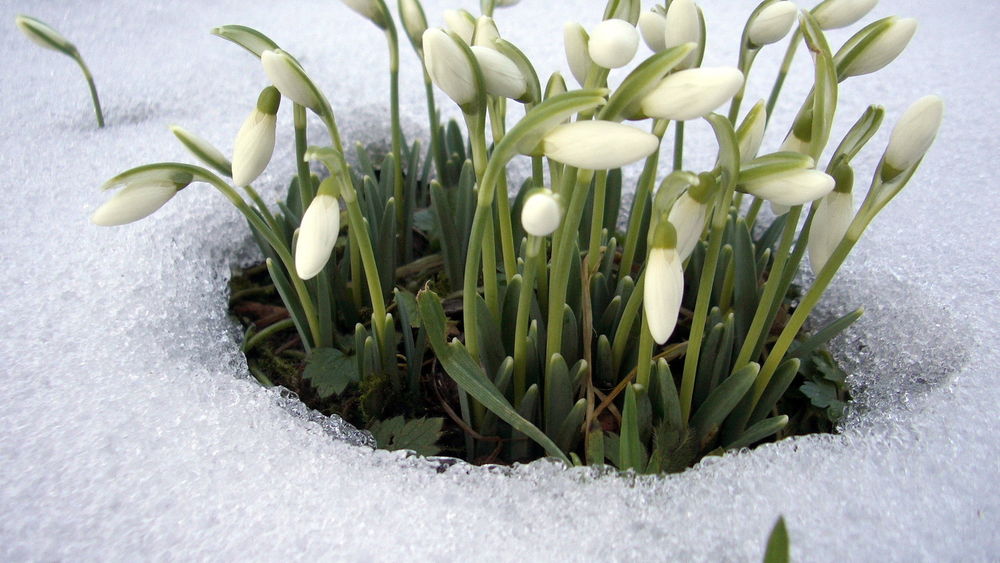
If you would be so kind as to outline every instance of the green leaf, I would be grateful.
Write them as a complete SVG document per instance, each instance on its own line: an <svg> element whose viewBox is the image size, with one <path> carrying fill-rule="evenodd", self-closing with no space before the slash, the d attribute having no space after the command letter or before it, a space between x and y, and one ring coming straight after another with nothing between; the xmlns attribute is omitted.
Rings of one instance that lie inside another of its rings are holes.
<svg viewBox="0 0 1000 563"><path fill-rule="evenodd" d="M807 381L800 387L800 391L809 398L811 403L818 408L827 408L839 401L836 386L830 382L822 381Z"/></svg>
<svg viewBox="0 0 1000 563"><path fill-rule="evenodd" d="M369 429L375 438L379 447L388 450L412 450L422 456L432 456L439 453L440 449L436 444L442 433L443 418L437 417L405 420L401 415L387 420L375 421Z"/></svg>
<svg viewBox="0 0 1000 563"><path fill-rule="evenodd" d="M779 517L772 530L768 540L765 554L763 559L764 563L788 563L790 560L789 545L789 539L785 523L783 517Z"/></svg>
<svg viewBox="0 0 1000 563"><path fill-rule="evenodd" d="M795 358L788 358L780 364L760 397L748 420L751 425L766 416L774 407L794 380L800 368L800 361Z"/></svg>
<svg viewBox="0 0 1000 563"><path fill-rule="evenodd" d="M333 395L339 395L346 389L349 384L358 381L355 359L334 348L315 348L309 356L302 377L310 382L321 398L326 399Z"/></svg>
<svg viewBox="0 0 1000 563"><path fill-rule="evenodd" d="M813 335L801 341L797 341L786 355L788 357L797 357L801 358L810 354L825 344L831 339L840 333L859 319L863 315L864 309L860 308L833 321L825 326Z"/></svg>
<svg viewBox="0 0 1000 563"><path fill-rule="evenodd" d="M736 406L750 388L755 380L760 367L758 364L751 362L731 375L710 393L705 401L691 419L691 425L695 430L700 443L713 436L723 421Z"/></svg>
<svg viewBox="0 0 1000 563"><path fill-rule="evenodd" d="M774 417L765 419L754 424L733 441L723 447L728 450L737 449L750 446L757 442L766 438L782 430L788 424L788 417L784 415Z"/></svg>
<svg viewBox="0 0 1000 563"><path fill-rule="evenodd" d="M622 470L633 469L641 471L647 466L647 455L645 447L640 440L638 420L638 409L636 401L635 384L627 386L624 407L622 412L621 431L619 446L619 461L618 468Z"/></svg>

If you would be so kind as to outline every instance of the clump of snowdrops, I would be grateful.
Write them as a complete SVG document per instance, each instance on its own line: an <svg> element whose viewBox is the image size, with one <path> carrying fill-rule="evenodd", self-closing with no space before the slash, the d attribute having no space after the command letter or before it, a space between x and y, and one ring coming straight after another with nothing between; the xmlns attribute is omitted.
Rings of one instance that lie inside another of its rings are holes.
<svg viewBox="0 0 1000 563"><path fill-rule="evenodd" d="M374 432L381 445L432 454L441 450L477 461L510 463L548 456L571 464L608 465L644 472L678 471L710 453L745 447L787 434L809 408L834 422L843 408L843 376L822 346L861 315L860 309L808 333L802 327L873 217L908 183L937 132L943 105L935 95L918 100L899 118L868 187L857 191L852 161L882 125L884 109L873 104L832 149L828 149L842 83L881 69L900 54L915 32L914 20L890 17L874 21L833 51L823 31L855 24L869 12L876 0L826 0L808 11L782 0L764 0L752 11L741 37L737 67L703 68L706 30L702 12L692 0L674 0L643 12L639 0L609 0L600 25L565 24L563 41L575 89L557 72L542 81L531 61L502 34L491 17L495 6L516 3L484 0L479 18L462 9L444 12L445 27L429 27L419 0L399 0L396 18L423 65L430 132L429 148L405 142L399 124L399 35L395 18L383 0L343 0L385 33L390 55L392 146L380 164L359 147L350 166L331 104L298 60L257 30L231 25L212 30L260 59L266 85L235 138L232 162L204 140L175 126L174 133L207 167L176 163L142 165L111 178L103 188L120 190L91 216L96 225L118 225L144 218L193 183L207 183L223 193L245 217L263 254L270 281L246 292L276 291L288 317L249 329L244 349L295 339L302 352L275 345L270 359L292 366L293 378L313 397ZM251 186L272 159L279 104L292 104L296 172L284 201L269 207ZM765 132L796 51L804 47L813 60L812 84L778 150L759 154ZM745 83L757 56L787 37L784 59L769 98L742 109ZM719 146L715 165L705 170L684 169L684 126L689 120L707 120ZM440 123L434 85L461 109L464 125ZM530 176L514 191L507 173L513 159L530 159ZM621 166L643 162L635 185L624 187ZM308 142L307 119L321 120L329 136ZM806 254L814 276L807 287L795 281ZM766 201L777 216L768 226L757 220ZM623 220L622 193L635 194ZM641 39L651 52L635 65ZM271 375L252 365L253 374L267 384Z"/></svg>

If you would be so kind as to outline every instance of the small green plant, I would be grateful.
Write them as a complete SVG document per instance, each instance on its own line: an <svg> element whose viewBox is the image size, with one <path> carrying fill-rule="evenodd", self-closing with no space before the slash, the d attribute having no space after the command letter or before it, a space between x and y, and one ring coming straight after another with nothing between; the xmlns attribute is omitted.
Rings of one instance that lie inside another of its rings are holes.
<svg viewBox="0 0 1000 563"><path fill-rule="evenodd" d="M831 137L841 82L886 66L902 51L916 30L913 20L892 17L873 22L832 52L823 30L858 22L874 3L828 0L802 13L789 1L764 0L753 10L743 33L737 68L702 68L706 23L692 0L675 0L642 13L636 0L609 0L601 23L589 30L567 23L563 41L578 90L554 72L543 86L531 61L496 29L489 0L478 18L462 10L444 13L447 29L429 28L418 0L399 0L398 11L405 35L423 63L430 135L429 148L405 141L399 126L398 39L395 21L383 0L344 1L384 32L390 51L392 150L379 162L360 146L350 167L331 104L297 59L256 30L233 25L212 30L258 57L270 81L236 137L232 162L205 141L177 127L173 132L207 167L165 162L133 168L107 181L105 189L123 187L91 216L100 225L118 225L146 217L191 183L204 182L221 191L245 217L266 261L233 282L233 311L250 322L244 344L253 373L262 383L287 385L316 408L336 412L373 432L381 446L463 456L473 461L510 463L548 456L574 464L601 465L652 473L682 470L703 457L801 431L833 428L846 402L845 377L823 345L861 316L859 309L809 333L803 329L811 312L869 223L913 176L940 123L943 103L934 95L919 100L900 118L858 210L854 210L854 160L882 124L884 109L868 107L818 168ZM776 101L798 46L805 45L814 60L811 92L804 98L779 151L758 155ZM250 185L272 159L279 104L292 103L296 172L283 201L270 208ZM769 101L760 100L739 118L746 80L758 53L793 32ZM684 123L704 119L719 145L715 165L699 172L684 169ZM465 125L439 122L434 85L460 107ZM514 158L530 158L531 172L512 200L507 168ZM641 35L653 53L618 80L608 82L610 74L634 61ZM324 124L329 138L311 145L305 132L310 113ZM642 160L642 171L632 189L625 189L621 167ZM672 171L660 173L663 141L672 126ZM808 286L796 280L806 253L815 276ZM621 195L628 190L635 195L621 230ZM767 226L759 220L765 201L777 215ZM524 115L508 130L507 115L516 103ZM712 113L729 101L728 115Z"/></svg>
<svg viewBox="0 0 1000 563"><path fill-rule="evenodd" d="M44 48L51 49L62 53L73 59L80 67L88 84L99 128L104 128L104 120L94 80L77 47L49 25L35 18L24 15L19 15L15 17L15 25L33 42Z"/></svg>

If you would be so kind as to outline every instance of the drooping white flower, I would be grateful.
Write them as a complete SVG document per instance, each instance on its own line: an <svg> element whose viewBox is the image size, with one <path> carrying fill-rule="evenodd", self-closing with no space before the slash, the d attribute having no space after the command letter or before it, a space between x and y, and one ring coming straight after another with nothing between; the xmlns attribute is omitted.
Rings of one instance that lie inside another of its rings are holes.
<svg viewBox="0 0 1000 563"><path fill-rule="evenodd" d="M53 28L47 24L33 17L18 14L15 18L15 24L27 37L31 41L44 48L55 50L71 56L76 52L76 47L63 36Z"/></svg>
<svg viewBox="0 0 1000 563"><path fill-rule="evenodd" d="M318 274L328 262L337 239L340 227L340 207L337 198L328 194L320 193L312 201L303 216L299 229L295 250L295 263L296 271L301 279L310 279Z"/></svg>
<svg viewBox="0 0 1000 563"><path fill-rule="evenodd" d="M431 28L424 32L422 41L425 66L429 75L434 83L459 105L464 105L476 100L477 94L474 71L461 47L443 30L439 28Z"/></svg>
<svg viewBox="0 0 1000 563"><path fill-rule="evenodd" d="M483 74L484 80L484 86L488 94L515 99L522 98L527 88L527 82L517 65L509 58L497 51L486 47L472 45L471 49Z"/></svg>
<svg viewBox="0 0 1000 563"><path fill-rule="evenodd" d="M255 180L266 168L272 156L275 143L276 116L280 101L280 94L276 88L268 87L263 90L258 99L257 105L244 122L239 131L234 142L232 166L233 181L236 186L246 186Z"/></svg>
<svg viewBox="0 0 1000 563"><path fill-rule="evenodd" d="M922 158L929 148L933 141L941 124L943 113L943 101L939 96L930 95L921 98L912 104L903 114L893 129L884 157L885 164L898 172L906 170Z"/></svg>
<svg viewBox="0 0 1000 563"><path fill-rule="evenodd" d="M813 169L796 169L767 175L744 184L743 189L755 196L783 206L791 207L804 204L824 196L832 191L835 184L834 179L826 173Z"/></svg>
<svg viewBox="0 0 1000 563"><path fill-rule="evenodd" d="M428 25L424 11L419 0L399 0L399 5L400 19L410 41L418 50L422 50L422 34L427 30Z"/></svg>
<svg viewBox="0 0 1000 563"><path fill-rule="evenodd" d="M543 189L532 194L526 199L522 209L521 219L525 232L533 236L544 237L553 233L560 225L562 218L562 208L554 194L549 189Z"/></svg>
<svg viewBox="0 0 1000 563"><path fill-rule="evenodd" d="M374 0L341 0L347 7L366 18L370 20L379 27L384 29L386 26L385 18L380 9L378 3Z"/></svg>
<svg viewBox="0 0 1000 563"><path fill-rule="evenodd" d="M484 15L479 17L476 21L474 35L472 45L495 49L495 42L501 38L497 27L493 18Z"/></svg>
<svg viewBox="0 0 1000 563"><path fill-rule="evenodd" d="M872 27L869 31L863 30L858 33L869 36L866 40L856 41L850 39L836 56L838 63L838 77L842 80L848 77L864 75L877 71L888 65L900 55L914 35L917 28L917 21L912 18L898 18L892 17L883 25Z"/></svg>
<svg viewBox="0 0 1000 563"><path fill-rule="evenodd" d="M653 11L645 11L640 14L637 25L644 42L652 51L658 53L666 49L665 40L665 34L666 20L663 14Z"/></svg>
<svg viewBox="0 0 1000 563"><path fill-rule="evenodd" d="M810 11L822 30L836 29L849 26L858 21L871 11L879 0L825 0Z"/></svg>
<svg viewBox="0 0 1000 563"><path fill-rule="evenodd" d="M179 189L178 185L173 182L163 180L147 181L129 184L120 190L110 199L101 205L92 215L90 219L93 224L101 226L117 226L133 222L149 216L161 207L175 195Z"/></svg>
<svg viewBox="0 0 1000 563"><path fill-rule="evenodd" d="M738 69L730 67L688 69L670 74L651 92L644 97L640 105L641 110L646 116L682 121L706 116L738 92L743 83L743 75Z"/></svg>
<svg viewBox="0 0 1000 563"><path fill-rule="evenodd" d="M261 61L266 75L281 94L302 106L318 111L320 110L320 101L315 92L311 82L301 67L293 58L283 51L266 50L261 55Z"/></svg>
<svg viewBox="0 0 1000 563"><path fill-rule="evenodd" d="M588 54L595 63L604 68L612 69L619 68L628 64L636 54L638 48L639 34L635 27L627 21L619 19L609 19L603 21L592 29L588 44Z"/></svg>
<svg viewBox="0 0 1000 563"><path fill-rule="evenodd" d="M676 251L681 261L687 259L699 241L704 230L707 216L707 205L695 199L686 191L675 201L669 213L668 220L675 228L677 238Z"/></svg>
<svg viewBox="0 0 1000 563"><path fill-rule="evenodd" d="M854 217L853 200L851 192L832 191L820 200L810 229L807 249L808 249L810 265L813 272L818 274L822 269L846 233Z"/></svg>
<svg viewBox="0 0 1000 563"><path fill-rule="evenodd" d="M577 81L581 86L585 85L590 66L592 62L588 50L589 36L585 30L579 23L573 22L565 23L563 30L564 34L564 45L568 64L572 74Z"/></svg>
<svg viewBox="0 0 1000 563"><path fill-rule="evenodd" d="M740 156L741 162L746 162L756 157L762 143L766 127L767 117L764 101L760 99L747 114L735 133L739 144Z"/></svg>
<svg viewBox="0 0 1000 563"><path fill-rule="evenodd" d="M701 22L698 6L691 0L672 0L665 16L664 37L664 48L667 49L689 43L701 44ZM695 64L698 49L691 52L676 68L681 69L689 68Z"/></svg>
<svg viewBox="0 0 1000 563"><path fill-rule="evenodd" d="M472 44L476 25L476 19L467 11L450 9L443 12L443 16L446 28L456 34L467 44Z"/></svg>
<svg viewBox="0 0 1000 563"><path fill-rule="evenodd" d="M792 1L782 0L769 5L761 11L749 26L747 36L750 43L755 46L759 47L777 42L789 32L796 20L798 9Z"/></svg>
<svg viewBox="0 0 1000 563"><path fill-rule="evenodd" d="M677 251L676 244L677 240L674 226L668 221L661 220L657 224L645 267L643 298L644 315L651 335L656 343L662 345L668 340L676 325L683 295L684 282L682 260Z"/></svg>
<svg viewBox="0 0 1000 563"><path fill-rule="evenodd" d="M618 168L646 157L658 148L659 140L656 136L631 126L609 121L578 121L557 126L547 133L541 141L541 148L544 155L558 162L579 168L594 170L602 170Z"/></svg>

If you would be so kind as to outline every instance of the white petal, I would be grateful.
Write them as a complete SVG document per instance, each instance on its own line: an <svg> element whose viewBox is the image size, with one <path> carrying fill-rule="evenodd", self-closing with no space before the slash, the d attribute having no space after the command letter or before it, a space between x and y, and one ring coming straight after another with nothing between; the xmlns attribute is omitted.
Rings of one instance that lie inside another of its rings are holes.
<svg viewBox="0 0 1000 563"><path fill-rule="evenodd" d="M366 18L374 21L379 14L378 6L374 0L342 0L343 3L352 10L365 17Z"/></svg>
<svg viewBox="0 0 1000 563"><path fill-rule="evenodd" d="M820 171L813 169L799 169L764 177L744 185L744 189L755 196L782 205L791 207L804 204L824 196L833 190L835 183L832 177Z"/></svg>
<svg viewBox="0 0 1000 563"><path fill-rule="evenodd" d="M691 253L700 239L704 230L707 213L707 206L695 200L686 192L674 202L667 219L675 228L677 236L676 249L681 261L685 260Z"/></svg>
<svg viewBox="0 0 1000 563"><path fill-rule="evenodd" d="M796 20L798 10L794 2L783 0L769 5L760 12L748 29L748 39L753 45L761 46L777 42L787 34Z"/></svg>
<svg viewBox="0 0 1000 563"><path fill-rule="evenodd" d="M614 169L646 157L658 148L659 140L656 136L633 127L623 124L605 121L580 121L557 126L544 136L541 149L546 156L561 163L580 168L595 170Z"/></svg>
<svg viewBox="0 0 1000 563"><path fill-rule="evenodd" d="M657 344L664 344L669 338L675 328L683 295L683 271L680 259L675 249L653 248L650 252L646 266L643 299L644 313L650 332Z"/></svg>
<svg viewBox="0 0 1000 563"><path fill-rule="evenodd" d="M851 193L843 193L834 191L830 193L821 200L815 214L809 234L808 247L810 266L814 273L818 273L824 266L846 233L854 217L853 198Z"/></svg>
<svg viewBox="0 0 1000 563"><path fill-rule="evenodd" d="M812 13L822 30L830 30L845 27L853 24L870 12L879 0L826 0L813 9Z"/></svg>
<svg viewBox="0 0 1000 563"><path fill-rule="evenodd" d="M765 133L767 118L766 112L763 108L763 100L749 112L740 125L737 131L741 162L747 162L755 158L759 151Z"/></svg>
<svg viewBox="0 0 1000 563"><path fill-rule="evenodd" d="M480 46L471 47L484 76L484 85L488 93L492 95L516 99L523 96L527 87L526 80L517 65L510 59L499 52L489 48Z"/></svg>
<svg viewBox="0 0 1000 563"><path fill-rule="evenodd" d="M885 162L897 170L905 170L921 159L932 143L941 124L943 113L943 102L941 98L931 94L922 98L913 103L903 114L893 130L885 154Z"/></svg>
<svg viewBox="0 0 1000 563"><path fill-rule="evenodd" d="M809 155L810 142L798 138L793 131L788 133L779 150L783 152L796 152L800 154Z"/></svg>
<svg viewBox="0 0 1000 563"><path fill-rule="evenodd" d="M264 113L255 108L242 125L234 142L234 152L232 161L233 181L236 186L245 186L253 182L263 171L267 166L271 158L275 143L276 116Z"/></svg>
<svg viewBox="0 0 1000 563"><path fill-rule="evenodd" d="M581 86L585 85L587 75L590 67L591 61L588 51L588 36L583 27L579 23L571 22L564 25L564 45L568 63L572 74L577 81Z"/></svg>
<svg viewBox="0 0 1000 563"><path fill-rule="evenodd" d="M446 27L451 31L455 33L467 44L472 44L475 29L475 20L467 11L450 9L443 12Z"/></svg>
<svg viewBox="0 0 1000 563"><path fill-rule="evenodd" d="M667 76L658 86L643 99L640 105L642 112L649 116L665 119L688 120L706 116L738 92L743 83L743 75L739 70L731 67L718 67L716 68L699 68L680 71Z"/></svg>
<svg viewBox="0 0 1000 563"><path fill-rule="evenodd" d="M295 251L295 264L297 273L301 279L309 279L315 276L323 269L330 257L338 236L340 225L340 207L336 197L321 194L315 197L303 216L300 226Z"/></svg>
<svg viewBox="0 0 1000 563"><path fill-rule="evenodd" d="M459 105L464 105L476 99L477 94L473 71L466 56L452 38L445 32L438 28L432 28L425 31L423 35L423 42L424 61L428 72L434 83Z"/></svg>
<svg viewBox="0 0 1000 563"><path fill-rule="evenodd" d="M701 39L701 26L698 6L691 0L673 0L670 5L665 15L664 38L664 45L666 49L682 45L689 42L700 43ZM697 49L692 52L676 67L680 69L689 68L694 64L697 54Z"/></svg>
<svg viewBox="0 0 1000 563"><path fill-rule="evenodd" d="M887 65L900 55L914 35L917 28L917 21L912 18L896 19L887 29L882 32L870 43L866 44L860 54L855 58L844 68L841 78L868 74L879 70Z"/></svg>
<svg viewBox="0 0 1000 563"><path fill-rule="evenodd" d="M666 20L664 15L651 11L647 11L640 14L638 21L638 28L646 45L653 51L658 53L666 49L665 42L665 34Z"/></svg>
<svg viewBox="0 0 1000 563"><path fill-rule="evenodd" d="M306 81L304 72L292 58L285 53L268 50L261 53L261 60L265 73L274 86L286 97L303 106L316 110L320 107L319 101L312 89Z"/></svg>
<svg viewBox="0 0 1000 563"><path fill-rule="evenodd" d="M534 236L544 237L553 233L558 227L561 221L562 213L561 207L551 192L544 191L533 194L526 199L522 211L522 225L527 233Z"/></svg>
<svg viewBox="0 0 1000 563"><path fill-rule="evenodd" d="M619 68L628 64L636 54L638 48L639 34L635 27L627 21L616 19L609 19L602 22L592 29L588 45L588 52L592 60L601 67L610 69Z"/></svg>
<svg viewBox="0 0 1000 563"><path fill-rule="evenodd" d="M102 226L114 226L126 224L139 220L152 214L173 197L177 191L176 185L170 182L131 184L124 187L95 211L90 219L92 223Z"/></svg>

